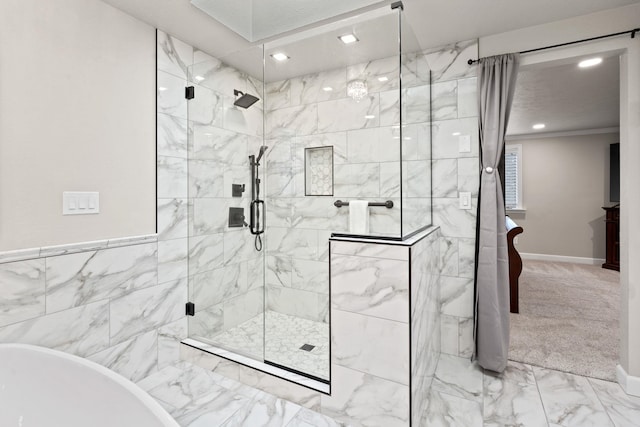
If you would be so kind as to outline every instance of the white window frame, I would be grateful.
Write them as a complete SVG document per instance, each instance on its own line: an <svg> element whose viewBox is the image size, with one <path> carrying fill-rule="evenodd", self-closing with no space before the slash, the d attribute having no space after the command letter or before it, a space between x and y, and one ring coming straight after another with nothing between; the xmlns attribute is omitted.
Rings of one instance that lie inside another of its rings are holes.
<svg viewBox="0 0 640 427"><path fill-rule="evenodd" d="M522 148L522 144L505 144L505 156L509 153L515 153L517 157L516 187L517 195L516 193L517 202L516 206L506 207L506 193L505 196L505 208L507 212L514 212L525 211L523 200L523 186L522 173L523 167ZM506 164L505 167L505 176L504 178L506 182Z"/></svg>

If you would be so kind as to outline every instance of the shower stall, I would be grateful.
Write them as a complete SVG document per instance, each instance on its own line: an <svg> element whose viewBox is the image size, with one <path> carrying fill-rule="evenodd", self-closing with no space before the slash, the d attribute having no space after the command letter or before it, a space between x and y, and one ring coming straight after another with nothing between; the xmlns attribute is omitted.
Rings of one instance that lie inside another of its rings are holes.
<svg viewBox="0 0 640 427"><path fill-rule="evenodd" d="M402 10L397 4L291 35L218 59L196 52L187 73L193 97L188 101L188 270L190 311L189 338L198 342L328 383L330 379L330 320L329 239L332 235L358 239L403 240L431 225L431 74L422 51L405 20ZM349 203L358 199L369 203L367 218L355 228Z"/></svg>

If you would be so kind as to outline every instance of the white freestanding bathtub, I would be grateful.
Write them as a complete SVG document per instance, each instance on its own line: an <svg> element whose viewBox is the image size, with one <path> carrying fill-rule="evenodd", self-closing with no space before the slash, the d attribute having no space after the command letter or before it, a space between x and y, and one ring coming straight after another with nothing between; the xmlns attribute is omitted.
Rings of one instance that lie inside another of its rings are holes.
<svg viewBox="0 0 640 427"><path fill-rule="evenodd" d="M5 427L178 427L177 423L154 399L133 383L105 367L85 359L55 350L23 344L0 344L0 426Z"/></svg>

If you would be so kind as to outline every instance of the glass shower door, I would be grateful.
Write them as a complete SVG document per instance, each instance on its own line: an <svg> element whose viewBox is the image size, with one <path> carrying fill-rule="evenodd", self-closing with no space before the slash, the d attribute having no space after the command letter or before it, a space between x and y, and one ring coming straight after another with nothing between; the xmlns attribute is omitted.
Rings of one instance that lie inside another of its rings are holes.
<svg viewBox="0 0 640 427"><path fill-rule="evenodd" d="M250 155L255 163L262 145L263 119L262 47L257 47L219 60L201 52L195 51L193 64L189 69L190 86L194 88L193 98L188 101L188 157L189 237L188 242L189 297L195 308L195 315L189 317L189 336L202 342L263 361L264 355L264 254L249 226L252 222L249 213L252 201L255 197L255 167L251 165ZM235 64L242 64L242 70Z"/></svg>

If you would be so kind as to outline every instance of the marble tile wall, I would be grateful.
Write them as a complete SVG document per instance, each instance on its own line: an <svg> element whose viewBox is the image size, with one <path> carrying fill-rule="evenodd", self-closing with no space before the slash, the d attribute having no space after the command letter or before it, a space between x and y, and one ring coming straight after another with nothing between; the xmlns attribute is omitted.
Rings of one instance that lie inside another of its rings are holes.
<svg viewBox="0 0 640 427"><path fill-rule="evenodd" d="M401 173L400 144L403 144L403 176L405 180L402 211L406 234L431 222L430 182L429 73L426 63L417 60L416 54L406 56L403 64L404 112L411 120L403 130L403 140L400 139L400 117L399 68L397 57L381 59L266 84L266 143L270 148L267 155L267 224L270 231L267 247L267 308L291 314L300 313L309 319L327 321L328 269L326 265L320 281L319 269L311 266L308 261L323 262L327 247L326 236L333 232L348 233L348 208L336 208L333 204L336 200L365 199L375 201L394 200L394 209L370 208L370 235L400 237L401 203ZM305 148L333 146L333 197L305 196ZM346 95L347 83L355 79L366 80L369 94L358 103ZM282 250L280 235L295 235L297 249L289 253ZM311 281L320 285L302 290L292 283L292 277L298 277L300 284ZM317 302L324 303L325 307L312 308ZM314 256L314 244L319 245ZM304 267L296 269L302 262Z"/></svg>
<svg viewBox="0 0 640 427"><path fill-rule="evenodd" d="M254 239L247 228L229 228L228 213L230 207L244 207L247 219L251 193L251 172L248 155L257 154L262 142L263 120L263 86L260 81L160 31L158 35L158 160L158 248L160 280L181 280L190 282L188 300L195 303L196 315L189 318L189 335L210 338L263 312L262 293L262 254L254 249ZM247 110L234 107L234 89L257 96L261 100ZM246 185L242 197L232 197L232 184ZM194 86L196 98L186 101L184 86Z"/></svg>
<svg viewBox="0 0 640 427"><path fill-rule="evenodd" d="M418 425L429 402L429 392L440 353L439 264L439 231L431 229L410 245L404 246L331 240L331 292L332 396L321 396L321 412L340 421L354 425L378 425L382 419L385 426L399 426Z"/></svg>
<svg viewBox="0 0 640 427"><path fill-rule="evenodd" d="M27 260L0 263L0 285L5 295L0 305L0 342L20 342L53 348L88 358L104 365L135 381L145 377L179 359L179 340L186 335L187 324L184 314L184 303L187 297L186 280L173 278L172 274L161 280L162 273L159 267L159 244L154 242L91 250L51 256L44 255ZM40 251L45 254L58 252L65 253L65 249L57 247L56 251Z"/></svg>
<svg viewBox="0 0 640 427"><path fill-rule="evenodd" d="M473 283L474 271L476 214L479 183L479 156L476 66L469 66L466 60L477 58L477 42L473 40L428 50L416 59L418 70L424 61L432 72L433 96L432 151L433 167L433 224L440 227L442 235L440 246L441 284L441 318L442 353L465 357L471 356L473 349ZM458 195L461 191L472 192L472 210L459 210ZM471 152L459 152L459 138L465 135L471 136Z"/></svg>

